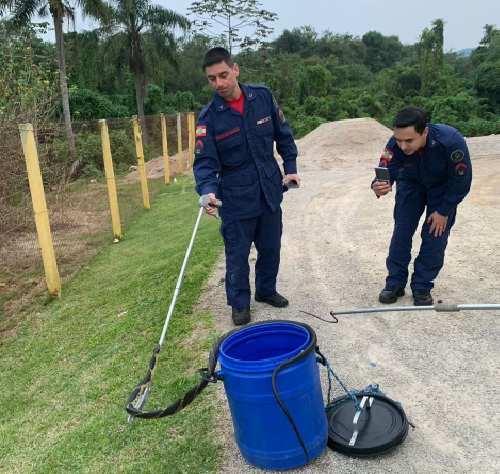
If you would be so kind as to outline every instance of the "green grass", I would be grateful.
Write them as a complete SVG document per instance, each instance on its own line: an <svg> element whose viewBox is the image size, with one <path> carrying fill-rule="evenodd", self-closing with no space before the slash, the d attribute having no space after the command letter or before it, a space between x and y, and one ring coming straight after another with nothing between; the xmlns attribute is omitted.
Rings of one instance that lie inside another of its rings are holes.
<svg viewBox="0 0 500 474"><path fill-rule="evenodd" d="M210 386L191 406L174 416L158 420L136 420L132 426L127 424L124 406L129 393L145 374L154 345L158 342L198 211L194 191L182 192L193 187L192 178L180 178L178 183L164 188L148 212L144 212L126 231L121 243L105 247L63 289L63 297L57 300L49 299L23 319L13 333L0 341L0 382L2 387L0 422L0 473L193 473L214 472L219 464L220 450L213 429L216 419L214 387ZM197 368L206 365L206 353L216 336L211 314L195 314L193 309L222 246L217 221L203 216L175 311L169 327L153 382L148 408L160 408L172 402L198 381Z"/></svg>
<svg viewBox="0 0 500 474"><path fill-rule="evenodd" d="M48 193L46 197L53 238L58 244L55 250L61 279L71 278L76 269L85 266L91 257L112 239L112 226L110 216L103 218L102 213L109 214L109 198L104 175L100 175L96 184L91 184L89 179L82 179L65 188L62 193ZM14 267L15 275L11 273L0 275L0 333L11 329L31 306L34 299L45 298L39 293L43 285L33 287L33 281L44 281L44 273L41 258L37 258L38 268L33 270L33 252L39 257L39 252L36 235L33 228L27 235L33 242L32 253L12 250L5 255L9 257L4 263L4 267ZM125 183L126 173L117 178L117 190L122 230L130 225L143 211L141 183ZM169 195L174 192L164 185L164 178L148 180L150 202L163 187ZM178 192L185 188L190 190L194 189L194 181L180 177L181 189L177 185ZM32 214L31 210L25 216L33 227ZM74 216L81 225L73 226ZM21 268L31 268L22 273ZM15 221L21 217L16 215ZM27 306L25 300L30 300Z"/></svg>

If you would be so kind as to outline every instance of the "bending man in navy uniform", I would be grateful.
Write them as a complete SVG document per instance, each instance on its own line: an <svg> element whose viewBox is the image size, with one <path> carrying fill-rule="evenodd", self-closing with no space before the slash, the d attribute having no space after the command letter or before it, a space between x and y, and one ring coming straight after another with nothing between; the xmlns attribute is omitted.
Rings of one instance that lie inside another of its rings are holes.
<svg viewBox="0 0 500 474"><path fill-rule="evenodd" d="M228 304L232 307L232 318L235 325L249 323L250 317L249 253L253 241L258 253L256 265L255 300L277 307L288 306L288 300L276 292L276 280L279 268L282 227L281 204L283 196L283 182L292 179L300 183L296 167L297 150L289 124L270 91L262 85L245 85L238 82L239 68L233 61L228 51L222 48L213 48L205 55L203 67L209 82L215 92L213 100L201 111L196 129L195 159L193 169L199 195L208 195L213 202L217 199L223 200L220 215L222 219L221 232L224 240L226 259L226 291ZM281 173L273 152L274 142L284 162L285 178ZM208 207L205 212L215 217L215 209Z"/></svg>
<svg viewBox="0 0 500 474"><path fill-rule="evenodd" d="M455 221L457 205L463 200L470 190L472 178L471 161L466 143L462 135L454 128L444 125L426 124L425 111L416 107L406 107L397 113L393 121L394 136L390 139L380 159L379 166L388 167L390 175L390 184L383 182L374 182L371 187L378 197L388 194L392 189L392 184L397 181L394 213L395 225L387 259L388 274L385 287L380 294L379 301L385 303L395 303L398 297L403 296L408 277L408 268L411 258L412 239L425 209L425 219L421 233L421 249L415 261L411 284L415 306L432 305L433 301L430 293L434 286L434 280L438 275L444 263L444 257L450 231Z"/></svg>

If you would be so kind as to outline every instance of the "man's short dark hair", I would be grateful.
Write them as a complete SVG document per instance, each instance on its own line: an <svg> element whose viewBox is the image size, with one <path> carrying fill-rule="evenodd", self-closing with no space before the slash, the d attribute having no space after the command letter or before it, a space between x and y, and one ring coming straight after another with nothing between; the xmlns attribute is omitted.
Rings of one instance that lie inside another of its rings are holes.
<svg viewBox="0 0 500 474"><path fill-rule="evenodd" d="M423 109L416 107L412 106L408 106L398 111L393 120L392 123L393 128L405 128L413 126L418 134L422 135L427 125L426 113Z"/></svg>
<svg viewBox="0 0 500 474"><path fill-rule="evenodd" d="M207 67L224 62L230 67L233 67L234 63L232 59L231 54L224 48L220 47L216 47L209 50L206 54L204 58L202 67L204 72Z"/></svg>

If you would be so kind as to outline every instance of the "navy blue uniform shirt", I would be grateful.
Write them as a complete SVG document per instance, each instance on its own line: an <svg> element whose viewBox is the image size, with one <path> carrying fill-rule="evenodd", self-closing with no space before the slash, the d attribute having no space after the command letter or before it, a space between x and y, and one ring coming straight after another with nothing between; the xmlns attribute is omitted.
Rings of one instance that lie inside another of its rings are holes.
<svg viewBox="0 0 500 474"><path fill-rule="evenodd" d="M215 94L213 100L201 111L196 129L195 158L193 169L197 185L196 190L201 195L212 193L224 203L220 211L222 218L238 220L256 217L261 214L265 203L274 211L281 205L283 196L282 175L278 164L274 156L274 142L282 159L285 174L296 174L297 170L296 166L297 150L291 129L285 117L268 88L261 85L247 85L240 83L244 99L243 115L229 106L223 98Z"/></svg>
<svg viewBox="0 0 500 474"><path fill-rule="evenodd" d="M449 216L470 191L472 176L472 169L469 151L464 138L456 129L446 125L436 124L428 124L428 134L426 144L421 154L417 152L407 156L399 147L394 136L390 139L380 159L379 166L388 167L391 179L391 184L398 179L410 179L425 186L427 193L427 202L429 206L439 205L437 212L443 216Z"/></svg>

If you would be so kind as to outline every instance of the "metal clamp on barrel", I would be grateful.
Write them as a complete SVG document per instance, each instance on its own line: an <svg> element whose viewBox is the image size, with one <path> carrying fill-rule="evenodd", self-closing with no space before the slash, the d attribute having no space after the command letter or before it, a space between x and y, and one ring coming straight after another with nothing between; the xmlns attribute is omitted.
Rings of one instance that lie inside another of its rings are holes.
<svg viewBox="0 0 500 474"><path fill-rule="evenodd" d="M327 366L327 362L326 358L320 351L320 350L319 346L316 346L315 349L316 354L318 354L319 355L315 358L317 362L325 367Z"/></svg>

